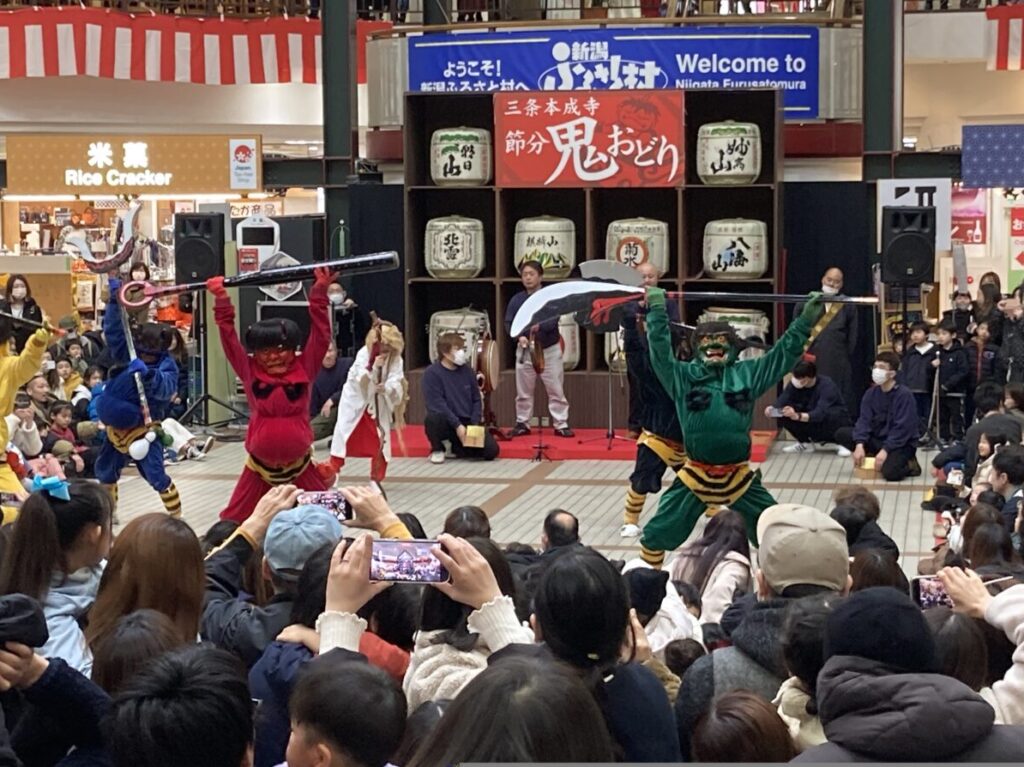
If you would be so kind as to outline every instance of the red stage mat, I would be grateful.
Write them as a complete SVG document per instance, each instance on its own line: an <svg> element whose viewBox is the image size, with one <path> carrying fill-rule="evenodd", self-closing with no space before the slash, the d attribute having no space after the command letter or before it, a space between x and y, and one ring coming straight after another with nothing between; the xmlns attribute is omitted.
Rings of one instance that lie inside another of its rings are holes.
<svg viewBox="0 0 1024 767"><path fill-rule="evenodd" d="M542 433L535 429L531 435L519 437L499 443L501 458L516 458L531 459L536 454L537 434L542 434L544 443L549 446L545 454L552 460L635 460L636 443L618 439L614 441L609 451L604 429L576 429L576 437L569 439L554 436L551 428L545 428ZM428 457L429 445L421 425L408 425L403 432L408 457ZM751 460L758 463L764 461L774 432L752 432L753 446ZM402 456L399 439L391 441L395 458Z"/></svg>

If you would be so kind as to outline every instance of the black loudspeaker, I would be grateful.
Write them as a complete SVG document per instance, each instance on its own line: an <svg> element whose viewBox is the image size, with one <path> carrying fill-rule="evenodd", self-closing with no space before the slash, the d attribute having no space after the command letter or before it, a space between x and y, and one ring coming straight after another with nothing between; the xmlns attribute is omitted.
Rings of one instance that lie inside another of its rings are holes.
<svg viewBox="0 0 1024 767"><path fill-rule="evenodd" d="M881 281L886 284L908 285L934 282L935 262L935 209L931 207L888 207L883 207L882 227Z"/></svg>
<svg viewBox="0 0 1024 767"><path fill-rule="evenodd" d="M224 234L225 216L218 213L188 213L174 215L175 279L178 284L208 280L211 277L225 275L225 238Z"/></svg>

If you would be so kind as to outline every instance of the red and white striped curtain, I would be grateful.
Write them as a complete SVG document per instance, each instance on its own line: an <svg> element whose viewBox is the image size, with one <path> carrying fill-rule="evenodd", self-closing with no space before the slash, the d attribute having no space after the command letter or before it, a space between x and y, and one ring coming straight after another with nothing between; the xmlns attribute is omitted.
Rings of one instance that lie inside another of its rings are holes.
<svg viewBox="0 0 1024 767"><path fill-rule="evenodd" d="M304 18L273 18L253 20L183 18L171 15L130 14L98 9L57 7L0 12L0 80L29 77L86 76L126 80L217 85L291 83L317 84L321 82L321 22Z"/></svg>
<svg viewBox="0 0 1024 767"><path fill-rule="evenodd" d="M1024 70L1024 43L1024 4L989 7L986 11L988 22L988 70Z"/></svg>

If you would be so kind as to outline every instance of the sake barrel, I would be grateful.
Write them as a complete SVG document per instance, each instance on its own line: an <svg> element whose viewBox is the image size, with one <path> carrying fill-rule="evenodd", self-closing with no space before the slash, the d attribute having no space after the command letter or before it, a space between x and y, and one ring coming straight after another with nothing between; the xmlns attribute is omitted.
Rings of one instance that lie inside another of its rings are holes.
<svg viewBox="0 0 1024 767"><path fill-rule="evenodd" d="M580 359L580 330L572 314L567 314L560 317L558 327L561 340L563 363L563 369L567 371L573 370L578 366Z"/></svg>
<svg viewBox="0 0 1024 767"><path fill-rule="evenodd" d="M430 160L431 176L435 184L441 186L479 186L488 184L492 176L491 135L487 129L461 126L436 130L431 136L431 155Z"/></svg>
<svg viewBox="0 0 1024 767"><path fill-rule="evenodd" d="M438 312L431 315L428 328L429 340L429 358L432 363L438 361L437 342L442 333L455 332L464 338L468 358L467 363L474 371L477 366L478 343L485 335L490 333L490 323L487 313L470 309L458 309Z"/></svg>
<svg viewBox="0 0 1024 767"><path fill-rule="evenodd" d="M705 227L703 242L703 259L705 276L713 279L732 280L757 279L764 275L768 267L768 253L767 226L764 221L736 218L709 221Z"/></svg>
<svg viewBox="0 0 1024 767"><path fill-rule="evenodd" d="M761 140L759 127L752 123L730 121L703 124L698 130L697 147L697 174L703 183L709 185L740 185L754 183L761 173Z"/></svg>
<svg viewBox="0 0 1024 767"><path fill-rule="evenodd" d="M659 279L667 272L669 264L669 225L665 222L641 217L637 218L616 220L609 224L606 234L606 259L619 262L634 268L644 263L651 263L657 271Z"/></svg>
<svg viewBox="0 0 1024 767"><path fill-rule="evenodd" d="M738 337L742 339L752 339L763 343L767 341L770 330L770 321L764 312L756 309L711 307L702 313L698 319L698 323L721 321L729 323L734 329ZM765 353L763 349L746 349L738 355L741 360L759 357Z"/></svg>
<svg viewBox="0 0 1024 767"><path fill-rule="evenodd" d="M553 216L541 216L521 219L516 223L514 245L514 265L518 272L523 262L534 260L540 262L544 269L545 278L566 278L575 266L576 256L576 237L575 226L572 220Z"/></svg>
<svg viewBox="0 0 1024 767"><path fill-rule="evenodd" d="M483 269L485 258L485 245L484 228L481 220L454 215L429 220L426 225L424 247L426 269L431 276L441 279L459 279L476 277Z"/></svg>

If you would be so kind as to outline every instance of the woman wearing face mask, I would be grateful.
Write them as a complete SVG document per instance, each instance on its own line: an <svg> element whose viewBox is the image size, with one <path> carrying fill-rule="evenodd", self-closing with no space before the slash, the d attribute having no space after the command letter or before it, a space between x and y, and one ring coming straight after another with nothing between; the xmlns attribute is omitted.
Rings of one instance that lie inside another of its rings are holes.
<svg viewBox="0 0 1024 767"><path fill-rule="evenodd" d="M853 384L854 379L851 363L857 343L858 329L858 320L855 307L849 304L833 304L834 314L827 322L824 316L812 331L811 340L806 352L814 359L819 374L827 377L836 383L848 412L856 411L856 397ZM842 294L844 275L840 269L834 267L827 270L822 277L821 290L825 297ZM795 309L795 317L803 310L799 304Z"/></svg>
<svg viewBox="0 0 1024 767"><path fill-rule="evenodd" d="M15 317L42 323L43 317L42 311L31 295L31 289L25 276L18 274L13 274L8 278L4 298L0 303L0 310ZM21 353L29 337L35 332L35 328L15 322L13 332L16 353Z"/></svg>
<svg viewBox="0 0 1024 767"><path fill-rule="evenodd" d="M499 447L491 434L486 431L484 447L466 447L467 426L482 424L482 407L480 391L473 370L467 365L468 355L464 340L458 333L444 333L437 341L438 360L427 369L423 377L422 390L426 407L425 430L431 445L430 462L437 464L443 463L446 457L446 442L455 457L469 457L493 460L499 454Z"/></svg>

